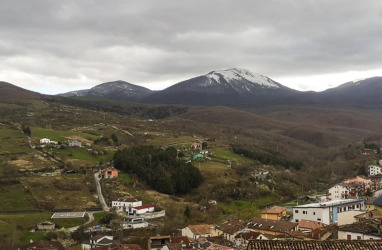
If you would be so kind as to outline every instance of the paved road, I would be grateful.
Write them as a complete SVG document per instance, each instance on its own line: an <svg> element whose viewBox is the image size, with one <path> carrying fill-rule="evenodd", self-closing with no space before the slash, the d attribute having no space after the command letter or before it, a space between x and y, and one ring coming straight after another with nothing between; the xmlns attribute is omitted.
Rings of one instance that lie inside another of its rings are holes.
<svg viewBox="0 0 382 250"><path fill-rule="evenodd" d="M103 211L108 212L110 211L110 208L108 207L106 202L102 194L101 186L100 184L100 180L99 175L100 177L100 172L98 172L94 174L94 178L96 183L97 190L97 194L99 198L101 205L103 209Z"/></svg>
<svg viewBox="0 0 382 250"><path fill-rule="evenodd" d="M93 212L85 212L88 214L89 218L89 219L86 223L82 224L82 225L86 225L92 223L94 220ZM71 232L75 232L81 225L78 226L72 227L73 228L69 228L67 229Z"/></svg>

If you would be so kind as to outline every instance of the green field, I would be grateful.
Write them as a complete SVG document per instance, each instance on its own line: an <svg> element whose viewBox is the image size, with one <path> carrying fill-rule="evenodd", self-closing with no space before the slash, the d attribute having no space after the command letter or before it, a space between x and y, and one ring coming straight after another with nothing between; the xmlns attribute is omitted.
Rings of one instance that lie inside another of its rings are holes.
<svg viewBox="0 0 382 250"><path fill-rule="evenodd" d="M7 234L12 230L18 229L19 230L27 231L35 227L39 223L46 220L49 220L52 215L53 214L49 212L45 212L43 213L36 213L14 214L0 214L0 235Z"/></svg>
<svg viewBox="0 0 382 250"><path fill-rule="evenodd" d="M213 148L215 149L210 150L212 154L211 158L215 160L217 157L219 161L220 160L226 161L228 160L232 162L234 162L234 161L242 163L247 162L253 162L253 160L247 158L229 151L218 148Z"/></svg>
<svg viewBox="0 0 382 250"><path fill-rule="evenodd" d="M68 137L73 136L77 136L82 137L89 140L94 140L98 138L99 137L90 134L78 132L66 131L55 130L39 128L40 127L31 127L32 134L34 137L43 138L48 138L51 140L59 142L59 141L63 141L68 140Z"/></svg>
<svg viewBox="0 0 382 250"><path fill-rule="evenodd" d="M28 147L28 142L26 137L22 132L20 128L20 130L14 129L10 129L3 126L0 126L0 150L1 154L22 153L27 153L32 151L32 149Z"/></svg>
<svg viewBox="0 0 382 250"><path fill-rule="evenodd" d="M89 190L86 184L87 180L85 175L77 174L77 175L50 177L43 177L23 178L22 181L24 185L28 187L32 195L42 204L49 204L48 209L72 209L78 211L82 211L87 208L99 206L99 202Z"/></svg>
<svg viewBox="0 0 382 250"><path fill-rule="evenodd" d="M107 212L100 212L96 213L93 213L94 219L94 221L99 222L100 222L100 221L103 217L107 215Z"/></svg>
<svg viewBox="0 0 382 250"><path fill-rule="evenodd" d="M99 162L99 158L98 160L97 157L93 155L85 149L83 148L74 148L72 149L55 149L54 151L59 158L63 158L74 159L83 160L93 162Z"/></svg>
<svg viewBox="0 0 382 250"><path fill-rule="evenodd" d="M78 226L85 223L89 220L89 217L86 213L85 216L83 218L79 218L63 219L53 219L49 220L57 224L57 226L65 228L69 228L73 227Z"/></svg>
<svg viewBox="0 0 382 250"><path fill-rule="evenodd" d="M34 240L32 241L35 242L43 240L47 240L46 235L47 237L47 232L43 231L37 231L33 232L24 232L19 240L20 244L25 244L30 243L30 240Z"/></svg>
<svg viewBox="0 0 382 250"><path fill-rule="evenodd" d="M255 217L260 217L262 211L264 207L271 205L278 202L279 201L279 197L273 196L265 196L258 199L256 199L252 201L242 201L244 200L233 201L229 203L218 203L218 207L219 205L223 210L225 215L231 214L235 215L242 219L246 220Z"/></svg>
<svg viewBox="0 0 382 250"><path fill-rule="evenodd" d="M2 185L0 188L0 211L22 210L35 209L36 209L32 201L33 198L30 194L23 190L21 185L19 184L12 184L10 185Z"/></svg>
<svg viewBox="0 0 382 250"><path fill-rule="evenodd" d="M131 183L133 181L131 177L130 178L129 174L120 172L118 176L119 181L123 183Z"/></svg>

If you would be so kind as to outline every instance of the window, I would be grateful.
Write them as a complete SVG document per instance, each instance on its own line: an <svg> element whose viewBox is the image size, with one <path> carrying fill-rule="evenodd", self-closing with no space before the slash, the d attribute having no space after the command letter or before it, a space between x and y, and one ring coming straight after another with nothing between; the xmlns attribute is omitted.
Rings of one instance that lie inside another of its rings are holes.
<svg viewBox="0 0 382 250"><path fill-rule="evenodd" d="M321 218L317 218L317 221L321 221Z"/></svg>
<svg viewBox="0 0 382 250"><path fill-rule="evenodd" d="M357 236L357 240L361 240L361 236Z"/></svg>
<svg viewBox="0 0 382 250"><path fill-rule="evenodd" d="M298 213L299 211L300 210L295 210L295 213Z"/></svg>
<svg viewBox="0 0 382 250"><path fill-rule="evenodd" d="M347 240L351 240L351 235L347 235Z"/></svg>
<svg viewBox="0 0 382 250"><path fill-rule="evenodd" d="M296 221L298 224L299 220L300 219L295 219L295 223Z"/></svg>
<svg viewBox="0 0 382 250"><path fill-rule="evenodd" d="M313 212L313 216L314 215L317 213Z"/></svg>

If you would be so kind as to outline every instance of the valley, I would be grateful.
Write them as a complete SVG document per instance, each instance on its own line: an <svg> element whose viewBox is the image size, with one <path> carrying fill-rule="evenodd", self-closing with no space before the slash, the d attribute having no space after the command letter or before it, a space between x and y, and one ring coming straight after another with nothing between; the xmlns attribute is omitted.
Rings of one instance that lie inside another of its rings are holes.
<svg viewBox="0 0 382 250"><path fill-rule="evenodd" d="M121 197L133 197L166 211L166 217L152 221L154 226L139 237L128 231L123 231L121 236L126 242L146 245L148 236L172 234L189 224L218 223L230 218L245 220L260 216L262 210L272 205L294 205L299 196L325 193L330 186L346 177L365 172L365 167L379 159L379 155L361 155L361 151L367 143L379 144L382 134L382 118L380 110L347 107L341 108L322 105L298 105L258 107L241 109L221 106L205 106L162 105L145 104L91 97L77 97L71 98L24 94L29 98L18 100L20 90L10 88L0 105L0 234L3 243L10 239L14 245L25 244L31 239L57 239L48 233L40 232L34 234L29 231L39 222L49 220L64 228L78 226L88 221L88 218L74 219L50 219L53 213L59 211L95 211L96 220L88 226L101 224L106 225L112 220L120 219L119 214L102 212L94 180L94 173L113 167L115 152L134 147L151 145L163 149L176 149L176 160L190 162L200 173L203 180L200 185L183 194L163 193L155 190L138 173L121 171L117 179L101 179L103 194L108 204ZM75 246L84 235L78 232L66 240ZM241 153L235 153L235 148L257 153L257 158ZM289 167L281 162L301 162L300 168ZM81 147L68 146L69 139L81 142ZM44 138L57 142L45 145L39 141ZM196 157L201 151L208 151L208 155ZM194 144L201 145L193 149Z"/></svg>

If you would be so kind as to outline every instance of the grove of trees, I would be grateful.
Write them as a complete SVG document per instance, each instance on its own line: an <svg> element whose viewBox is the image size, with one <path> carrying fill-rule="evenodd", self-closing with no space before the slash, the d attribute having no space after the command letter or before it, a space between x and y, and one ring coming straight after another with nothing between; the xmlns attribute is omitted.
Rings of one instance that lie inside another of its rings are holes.
<svg viewBox="0 0 382 250"><path fill-rule="evenodd" d="M126 172L134 174L152 188L160 192L168 194L186 194L192 189L199 186L202 182L202 176L198 168L194 167L191 163L187 163L181 160L177 159L177 150L173 147L166 148L166 150L152 146L135 146L135 147L119 150L114 156L114 164L116 168Z"/></svg>

